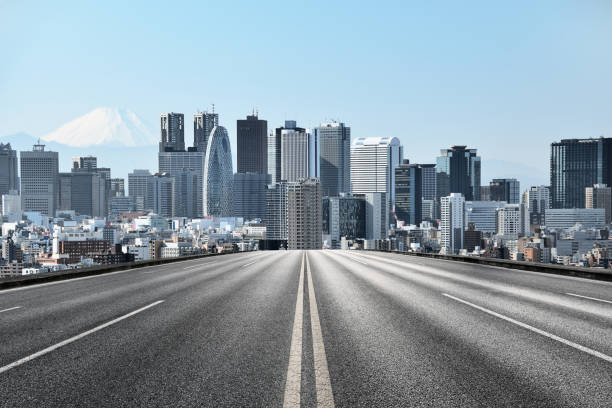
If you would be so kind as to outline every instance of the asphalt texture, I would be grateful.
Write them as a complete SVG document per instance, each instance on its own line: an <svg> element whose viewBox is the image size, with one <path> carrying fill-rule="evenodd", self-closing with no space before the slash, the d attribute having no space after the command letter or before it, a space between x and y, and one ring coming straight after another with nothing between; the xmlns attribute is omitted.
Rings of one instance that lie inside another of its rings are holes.
<svg viewBox="0 0 612 408"><path fill-rule="evenodd" d="M173 407L276 406L449 407L612 407L612 283L402 255L351 251L268 251L213 257L0 291L0 407ZM302 326L294 329L300 275L303 279ZM300 336L296 355L301 364L293 373L289 353ZM326 379L331 386L332 401L324 398ZM288 378L297 379L297 390L288 388Z"/></svg>

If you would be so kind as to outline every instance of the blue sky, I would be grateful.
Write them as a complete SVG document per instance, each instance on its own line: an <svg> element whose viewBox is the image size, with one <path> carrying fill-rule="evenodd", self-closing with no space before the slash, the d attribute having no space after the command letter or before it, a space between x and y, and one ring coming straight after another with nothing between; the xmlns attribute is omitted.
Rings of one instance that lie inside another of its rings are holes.
<svg viewBox="0 0 612 408"><path fill-rule="evenodd" d="M272 128L288 118L308 127L330 118L343 121L352 127L353 136L398 136L405 146L405 156L413 162L433 162L440 148L462 143L478 149L483 159L484 184L488 178L518 176L524 185L548 180L549 143L562 138L612 136L612 1L420 2L292 1L208 2L68 1L46 2L0 0L0 136L24 131L37 137L99 106L131 108L154 129L161 111L178 111L190 118L194 111L214 105L235 141L235 122L256 107ZM151 169L156 169L156 157L151 157ZM188 125L187 140L193 137Z"/></svg>

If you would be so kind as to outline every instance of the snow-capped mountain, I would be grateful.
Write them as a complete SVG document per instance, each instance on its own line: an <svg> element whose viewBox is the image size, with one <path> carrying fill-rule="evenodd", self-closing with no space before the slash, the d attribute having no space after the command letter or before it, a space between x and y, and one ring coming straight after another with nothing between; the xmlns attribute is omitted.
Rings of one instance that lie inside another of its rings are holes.
<svg viewBox="0 0 612 408"><path fill-rule="evenodd" d="M54 142L73 147L100 146L105 145L132 147L156 145L157 138L135 113L127 109L122 109L103 107L94 110L63 125L51 133L42 136L42 140L49 142Z"/></svg>

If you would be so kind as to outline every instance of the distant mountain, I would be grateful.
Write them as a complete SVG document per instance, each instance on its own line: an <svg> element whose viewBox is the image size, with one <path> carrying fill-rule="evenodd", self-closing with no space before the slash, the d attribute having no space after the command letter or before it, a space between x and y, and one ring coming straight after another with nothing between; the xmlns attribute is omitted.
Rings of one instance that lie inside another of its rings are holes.
<svg viewBox="0 0 612 408"><path fill-rule="evenodd" d="M119 146L134 147L151 146L157 144L157 137L143 123L134 112L128 109L122 109L103 107L94 110L61 126L56 130L41 137L42 141L59 143L66 146L77 147L102 146Z"/></svg>
<svg viewBox="0 0 612 408"><path fill-rule="evenodd" d="M86 147L70 146L52 141L47 142L41 141L45 146L45 150L51 151L55 151L59 153L59 163L60 171L69 171L71 166L71 158L79 156L96 156L98 160L98 167L111 167L112 177L117 177L126 178L128 173L135 169L148 169L155 173L158 169L157 146L155 145L129 147L120 145L94 145ZM26 133L19 133L0 137L0 143L10 143L13 149L19 151L31 151L33 144L37 143L37 138Z"/></svg>

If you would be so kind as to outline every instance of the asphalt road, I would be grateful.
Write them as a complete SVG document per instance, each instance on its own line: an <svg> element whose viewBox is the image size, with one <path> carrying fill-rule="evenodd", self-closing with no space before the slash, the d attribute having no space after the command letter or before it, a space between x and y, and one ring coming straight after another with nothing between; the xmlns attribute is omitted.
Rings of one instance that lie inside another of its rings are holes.
<svg viewBox="0 0 612 408"><path fill-rule="evenodd" d="M392 254L332 251L281 251L248 253L200 259L42 285L0 291L0 407L127 407L258 406L265 407L334 406L520 407L612 407L612 283Z"/></svg>

